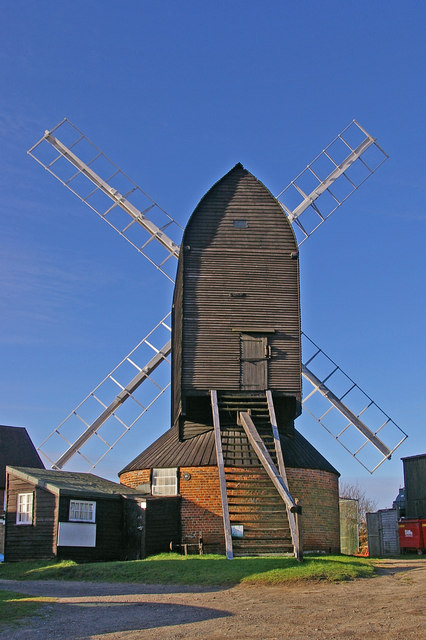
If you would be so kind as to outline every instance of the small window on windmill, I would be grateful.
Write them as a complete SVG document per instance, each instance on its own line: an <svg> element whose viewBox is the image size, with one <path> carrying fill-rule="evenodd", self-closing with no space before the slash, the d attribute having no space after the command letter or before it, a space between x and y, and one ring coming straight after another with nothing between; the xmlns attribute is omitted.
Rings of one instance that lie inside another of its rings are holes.
<svg viewBox="0 0 426 640"><path fill-rule="evenodd" d="M152 495L177 495L177 468L154 468L152 471Z"/></svg>
<svg viewBox="0 0 426 640"><path fill-rule="evenodd" d="M237 229L244 229L248 228L248 224L247 220L239 219L235 220L233 220L233 227Z"/></svg>

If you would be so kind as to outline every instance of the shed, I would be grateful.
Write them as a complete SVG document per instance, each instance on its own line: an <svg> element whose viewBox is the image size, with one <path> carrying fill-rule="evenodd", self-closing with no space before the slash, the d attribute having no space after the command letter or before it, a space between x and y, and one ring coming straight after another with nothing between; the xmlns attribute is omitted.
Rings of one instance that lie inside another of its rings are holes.
<svg viewBox="0 0 426 640"><path fill-rule="evenodd" d="M400 551L398 528L398 515L396 509L383 509L376 512L366 514L369 556L387 556L398 555Z"/></svg>
<svg viewBox="0 0 426 640"><path fill-rule="evenodd" d="M43 469L44 465L38 454L36 449L27 431L24 427L20 427L0 425L0 553L3 553L4 547L4 497L6 482L6 465L26 466Z"/></svg>
<svg viewBox="0 0 426 640"><path fill-rule="evenodd" d="M138 558L150 553L167 550L171 540L178 541L177 524L180 499L156 501L141 492L88 473L81 473L8 466L6 470L7 476L7 494L5 548L5 561L43 558L66 558L81 562ZM158 521L160 513L163 529L159 534Z"/></svg>
<svg viewBox="0 0 426 640"><path fill-rule="evenodd" d="M341 553L345 555L355 555L359 550L359 538L358 515L358 500L349 498L339 498L340 520L340 541Z"/></svg>
<svg viewBox="0 0 426 640"><path fill-rule="evenodd" d="M426 518L426 454L416 455L402 458L404 474L404 479L406 506L405 517L410 518Z"/></svg>

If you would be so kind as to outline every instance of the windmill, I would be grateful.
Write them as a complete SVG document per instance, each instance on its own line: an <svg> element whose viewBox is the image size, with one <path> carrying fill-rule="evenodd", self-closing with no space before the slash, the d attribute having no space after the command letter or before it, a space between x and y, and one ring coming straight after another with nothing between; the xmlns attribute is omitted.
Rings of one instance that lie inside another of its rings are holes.
<svg viewBox="0 0 426 640"><path fill-rule="evenodd" d="M180 226L113 163L76 127L65 119L34 145L28 153L129 242L172 282L176 266L174 260L179 258ZM92 391L42 443L40 450L55 468L60 469L77 453L93 468L105 456L166 390L170 384L155 380L156 371L169 360L172 344L169 336L163 337L171 330L169 314L156 325L103 381ZM303 378L308 389L303 401L304 408L355 458L372 473L408 436L312 340L303 334L304 345ZM388 157L374 139L354 119L276 198L277 205L293 227L299 247ZM287 489L284 470L277 450L278 469L269 459L264 464L271 472L289 512L294 513L294 503ZM265 455L249 412L242 410L238 418L258 456ZM221 448L217 397L213 389L209 398L212 405L218 460ZM90 440L95 437L102 442L103 450L95 461L88 460L85 450ZM149 401L141 402L136 395L144 383L153 385L155 391ZM274 403L271 392L268 397L270 422L275 430ZM131 400L136 409L129 420L125 420L123 408ZM64 445L58 457L56 443L51 454L47 447L59 439ZM109 438L109 427L114 420L122 429ZM119 374L130 367L134 372L124 380ZM103 392L110 385L115 390L108 400ZM137 357L144 352L150 352L151 356L142 360ZM74 422L81 425L78 433L69 425ZM292 256L297 259L297 245ZM293 520L292 537L296 537Z"/></svg>

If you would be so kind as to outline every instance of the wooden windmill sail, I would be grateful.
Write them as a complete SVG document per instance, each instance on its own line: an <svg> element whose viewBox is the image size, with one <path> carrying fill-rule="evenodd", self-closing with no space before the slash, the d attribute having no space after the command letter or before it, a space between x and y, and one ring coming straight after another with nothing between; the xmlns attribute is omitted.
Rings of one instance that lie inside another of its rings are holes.
<svg viewBox="0 0 426 640"><path fill-rule="evenodd" d="M84 134L65 119L41 138L29 151L30 155L74 193L141 253L170 280L174 278L181 234L180 226L96 147ZM92 391L42 443L40 450L55 468L61 468L76 454L87 460L91 469L103 458L164 392L170 384L155 379L155 372L168 361L171 350L169 314L156 325L103 381ZM309 388L302 405L371 473L390 456L407 436L320 348L302 334L307 344L302 365L302 375ZM281 209L293 226L299 246L388 158L375 141L355 120L347 128L340 133L274 201L274 206ZM94 436L101 441L102 451L96 460L88 460L84 448ZM143 383L156 389L148 402L141 403L136 394ZM246 368L250 370L250 354L252 349L260 348L247 330L248 339L243 349L247 349ZM136 409L129 421L125 420L120 412L124 404L132 401ZM106 426L112 421L119 425L119 431L111 437L106 437ZM133 375L122 378L121 371L129 367L134 371ZM102 393L107 386L116 390L108 396ZM373 461L365 454L369 449L377 455ZM269 348L266 331L261 347ZM90 403L99 409L84 412ZM297 391L293 397L297 407L299 399ZM321 362L321 374L316 369L316 362ZM77 429L68 429L71 423L79 425ZM62 453L58 454L58 442L62 444ZM244 292L235 290L235 299ZM337 391L333 391L335 379Z"/></svg>

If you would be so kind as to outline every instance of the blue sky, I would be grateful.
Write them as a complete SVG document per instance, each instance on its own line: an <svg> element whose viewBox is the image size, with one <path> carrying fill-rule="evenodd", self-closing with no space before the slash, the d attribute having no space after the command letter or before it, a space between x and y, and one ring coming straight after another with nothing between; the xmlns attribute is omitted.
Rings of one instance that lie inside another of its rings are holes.
<svg viewBox="0 0 426 640"><path fill-rule="evenodd" d="M98 146L183 226L201 196L239 160L276 195L355 117L378 141L391 157L301 248L302 327L409 435L407 442L371 477L307 415L299 419L298 428L339 469L345 481L361 483L382 507L389 506L403 480L400 457L425 453L425 375L425 187L423 154L425 146L424 26L426 7L420 2L261 2L255 1L103 2L10 2L2 2L3 31L0 47L0 174L1 188L0 352L1 356L0 423L27 427L37 445L168 311L173 287L130 246L25 154L28 148L66 116L86 133ZM110 478L169 426L169 402L166 394L96 471Z"/></svg>

